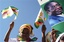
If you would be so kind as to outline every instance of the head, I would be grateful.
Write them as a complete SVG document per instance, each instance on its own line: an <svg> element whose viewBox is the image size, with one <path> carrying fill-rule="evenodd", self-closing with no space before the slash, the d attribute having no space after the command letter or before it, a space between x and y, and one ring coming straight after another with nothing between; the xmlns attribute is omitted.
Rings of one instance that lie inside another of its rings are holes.
<svg viewBox="0 0 64 42"><path fill-rule="evenodd" d="M47 33L46 36L46 42L55 42L56 40L56 34L57 30L52 29L52 31Z"/></svg>
<svg viewBox="0 0 64 42"><path fill-rule="evenodd" d="M28 37L32 34L33 30L33 27L31 25L27 24L23 24L19 29L19 34L22 38L22 36Z"/></svg>
<svg viewBox="0 0 64 42"><path fill-rule="evenodd" d="M44 9L48 14L49 15L59 15L63 13L63 9L59 3L55 1L50 1L46 3L44 7Z"/></svg>
<svg viewBox="0 0 64 42"><path fill-rule="evenodd" d="M64 42L64 34L60 37L60 41L58 42Z"/></svg>
<svg viewBox="0 0 64 42"><path fill-rule="evenodd" d="M56 40L56 34L57 30L52 29L51 34L52 42L55 42Z"/></svg>

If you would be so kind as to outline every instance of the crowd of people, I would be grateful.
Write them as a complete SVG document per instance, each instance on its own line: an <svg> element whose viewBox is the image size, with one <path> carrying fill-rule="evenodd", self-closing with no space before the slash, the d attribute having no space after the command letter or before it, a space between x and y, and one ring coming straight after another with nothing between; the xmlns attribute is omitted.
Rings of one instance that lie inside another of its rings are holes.
<svg viewBox="0 0 64 42"><path fill-rule="evenodd" d="M58 15L62 15L63 11L63 8L62 7L58 2L54 1L50 1L46 3L44 7L44 9L47 13L48 15L48 19L47 19L52 29L51 31L46 34L45 31L46 33L46 25L42 25L42 42L64 42L64 32L59 31L59 30L52 27L53 26L61 22L64 22L64 17ZM37 38L35 38L36 40L30 38L30 34L31 36L33 32L33 27L29 24L24 24L20 26L19 30L19 34L17 38L11 39L9 37L12 30L14 26L14 20L10 25L10 27L5 37L4 41L7 42L17 42L24 41L29 42L33 42L37 40ZM59 33L57 35L57 32L61 32ZM60 29L62 29L61 27ZM64 28L64 27L63 26L63 28Z"/></svg>

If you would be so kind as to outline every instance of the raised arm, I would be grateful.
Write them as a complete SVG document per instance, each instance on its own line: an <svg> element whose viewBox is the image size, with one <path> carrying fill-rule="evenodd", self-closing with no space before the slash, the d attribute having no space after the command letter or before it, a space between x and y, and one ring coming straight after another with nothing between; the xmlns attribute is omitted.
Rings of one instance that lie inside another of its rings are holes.
<svg viewBox="0 0 64 42"><path fill-rule="evenodd" d="M5 36L4 41L4 42L8 42L11 31L12 30L14 26L14 22L13 22L9 24L11 25L10 26Z"/></svg>
<svg viewBox="0 0 64 42"><path fill-rule="evenodd" d="M46 42L46 38L45 35L46 29L45 25L42 25L42 42Z"/></svg>

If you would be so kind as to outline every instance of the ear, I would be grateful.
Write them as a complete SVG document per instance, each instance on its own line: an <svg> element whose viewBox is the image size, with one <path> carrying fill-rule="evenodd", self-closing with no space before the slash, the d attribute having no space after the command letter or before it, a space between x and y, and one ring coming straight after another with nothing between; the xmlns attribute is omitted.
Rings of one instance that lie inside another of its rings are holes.
<svg viewBox="0 0 64 42"><path fill-rule="evenodd" d="M50 0L38 0L39 5L41 5L49 1Z"/></svg>

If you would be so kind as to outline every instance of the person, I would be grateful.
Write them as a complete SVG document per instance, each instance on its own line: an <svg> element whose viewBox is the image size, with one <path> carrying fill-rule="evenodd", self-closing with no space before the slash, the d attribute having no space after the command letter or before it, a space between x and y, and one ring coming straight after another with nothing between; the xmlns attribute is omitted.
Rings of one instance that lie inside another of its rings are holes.
<svg viewBox="0 0 64 42"><path fill-rule="evenodd" d="M57 32L61 32L61 33L64 32L64 30L59 30L59 27L60 29L63 29L63 28L60 28L61 26L59 24L61 24L63 26L62 24L64 24L64 18L62 13L63 13L63 9L62 6L57 2L56 1L50 1L48 2L44 5L44 9L47 13L48 14L48 19L47 19L52 29L53 30L46 35L46 41L48 42L49 41L49 42L55 42L57 37L56 37L57 35L56 34ZM54 26L58 24L59 26L56 27L56 28L53 28L53 26ZM62 21L63 23L61 24ZM58 34L59 35L60 33ZM62 32L61 32L62 31ZM50 40L49 40L50 39Z"/></svg>
<svg viewBox="0 0 64 42"><path fill-rule="evenodd" d="M51 33L50 31L51 42L55 42L56 40L56 32L59 32L56 30L52 29Z"/></svg>
<svg viewBox="0 0 64 42"><path fill-rule="evenodd" d="M64 42L64 36L63 34L60 38L59 42Z"/></svg>
<svg viewBox="0 0 64 42"><path fill-rule="evenodd" d="M64 32L60 34L56 41L57 42L64 42Z"/></svg>
<svg viewBox="0 0 64 42"><path fill-rule="evenodd" d="M34 42L35 40L33 39L38 39L36 37L32 39L31 40L30 35L34 34L33 33L33 27L29 24L24 24L20 26L19 30L19 34L17 38L9 38L11 32L14 26L14 20L10 25L10 27L7 33L6 34L5 39L4 37L4 42L19 42L23 41L30 42Z"/></svg>
<svg viewBox="0 0 64 42"><path fill-rule="evenodd" d="M42 32L42 42L46 42L46 38L45 34L46 30L46 26L44 25L42 25L42 30L41 28Z"/></svg>
<svg viewBox="0 0 64 42"><path fill-rule="evenodd" d="M44 25L42 25L42 42L55 42L56 40L56 34L54 34L58 31L53 29L52 30L52 31L47 33L45 36L46 28L46 26Z"/></svg>
<svg viewBox="0 0 64 42"><path fill-rule="evenodd" d="M45 37L45 41L48 42L55 42L56 40L56 34L57 30L52 29L52 31L48 32Z"/></svg>
<svg viewBox="0 0 64 42"><path fill-rule="evenodd" d="M46 3L44 7L44 10L47 12L48 16L48 21L51 26L52 26L62 21L64 21L64 17L60 16L61 14L62 16L63 10L63 9L59 3L55 1L51 1L47 3Z"/></svg>

